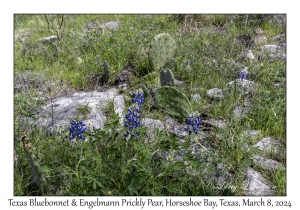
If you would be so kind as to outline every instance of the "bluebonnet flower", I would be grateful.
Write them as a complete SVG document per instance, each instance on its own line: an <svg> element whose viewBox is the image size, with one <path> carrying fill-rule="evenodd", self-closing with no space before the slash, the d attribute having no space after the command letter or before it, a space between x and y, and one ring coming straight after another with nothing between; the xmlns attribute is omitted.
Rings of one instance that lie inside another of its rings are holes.
<svg viewBox="0 0 300 210"><path fill-rule="evenodd" d="M196 134L198 134L198 129L201 128L201 124L202 120L201 121L200 116L194 116L194 114L191 114L187 120L186 119L186 123L189 125L184 129L190 133L188 134L192 134L193 131ZM192 131L191 129L192 126Z"/></svg>
<svg viewBox="0 0 300 210"><path fill-rule="evenodd" d="M128 109L128 114L125 115L126 121L125 120L125 125L128 129L125 135L123 136L128 137L129 135L132 139L134 136L138 136L141 134L138 132L133 132L133 129L135 129L141 126L139 119L141 118L140 113L140 108L144 107L143 106L144 98L144 94L142 90L140 88L138 91L134 93L134 97L132 101L133 103Z"/></svg>
<svg viewBox="0 0 300 210"><path fill-rule="evenodd" d="M76 137L77 137L82 140L86 140L84 139L86 138L81 135L86 131L86 124L85 124L81 121L80 120L77 124L77 122L73 120L73 121L70 122L71 126L69 130L71 134L71 137L68 139L72 140Z"/></svg>
<svg viewBox="0 0 300 210"><path fill-rule="evenodd" d="M241 70L243 71L239 72L238 77L238 79L243 80L248 80L248 72L245 70Z"/></svg>
<svg viewBox="0 0 300 210"><path fill-rule="evenodd" d="M134 97L132 101L132 102L137 104L138 105L138 109L142 108L144 106L142 105L145 99L144 98L144 91L143 93L142 89L140 89L134 93Z"/></svg>

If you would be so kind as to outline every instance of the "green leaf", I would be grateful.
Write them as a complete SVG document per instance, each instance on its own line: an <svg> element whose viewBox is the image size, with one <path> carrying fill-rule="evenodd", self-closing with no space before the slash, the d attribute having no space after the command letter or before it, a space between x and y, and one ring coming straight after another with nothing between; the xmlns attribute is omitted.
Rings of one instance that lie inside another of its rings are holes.
<svg viewBox="0 0 300 210"><path fill-rule="evenodd" d="M180 183L178 182L170 182L166 187L167 190L172 193L176 193L179 189Z"/></svg>
<svg viewBox="0 0 300 210"><path fill-rule="evenodd" d="M93 183L93 188L95 191L96 187L96 180L94 180Z"/></svg>
<svg viewBox="0 0 300 210"><path fill-rule="evenodd" d="M87 157L91 157L92 154L91 151L85 151L85 156Z"/></svg>
<svg viewBox="0 0 300 210"><path fill-rule="evenodd" d="M182 161L179 161L170 166L170 169L175 170L179 170L183 169L185 165L184 164Z"/></svg>
<svg viewBox="0 0 300 210"><path fill-rule="evenodd" d="M128 188L128 189L130 196L133 196L133 190L130 188Z"/></svg>
<svg viewBox="0 0 300 210"><path fill-rule="evenodd" d="M182 146L183 146L183 148L187 149L188 148L192 145L191 144L189 141L185 141L187 142L184 142Z"/></svg>
<svg viewBox="0 0 300 210"><path fill-rule="evenodd" d="M103 184L99 181L97 180L95 180L95 181L100 188L104 188Z"/></svg>
<svg viewBox="0 0 300 210"><path fill-rule="evenodd" d="M93 182L94 179L89 177L87 181L85 182L88 184L92 182Z"/></svg>

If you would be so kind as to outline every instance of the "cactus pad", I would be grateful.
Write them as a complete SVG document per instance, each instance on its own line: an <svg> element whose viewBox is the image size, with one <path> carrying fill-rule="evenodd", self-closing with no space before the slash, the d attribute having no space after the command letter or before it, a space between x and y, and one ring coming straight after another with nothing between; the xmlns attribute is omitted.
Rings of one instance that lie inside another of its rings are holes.
<svg viewBox="0 0 300 210"><path fill-rule="evenodd" d="M175 79L173 75L173 73L170 69L164 70L166 69L162 69L160 73L160 80L161 86L174 86L175 84Z"/></svg>
<svg viewBox="0 0 300 210"><path fill-rule="evenodd" d="M176 88L168 86L164 86L157 90L156 97L156 101L159 107L163 108L170 116L175 118L181 122L188 118L188 117L192 112L191 104L185 94L179 92Z"/></svg>
<svg viewBox="0 0 300 210"><path fill-rule="evenodd" d="M150 46L149 53L148 51L149 61L151 66L154 71L158 71L165 66L168 62L173 56L175 52L176 46L175 40L168 34L163 33L158 35L151 41Z"/></svg>
<svg viewBox="0 0 300 210"><path fill-rule="evenodd" d="M21 139L23 143L24 150L27 156L29 162L31 166L33 178L35 180L33 180L36 185L43 190L46 191L47 187L47 182L45 178L39 163L34 153L31 145L27 136L25 135L24 134L21 138Z"/></svg>
<svg viewBox="0 0 300 210"><path fill-rule="evenodd" d="M103 64L104 66L104 82L107 83L109 79L109 72L110 74L109 70L109 66L106 60L105 59Z"/></svg>

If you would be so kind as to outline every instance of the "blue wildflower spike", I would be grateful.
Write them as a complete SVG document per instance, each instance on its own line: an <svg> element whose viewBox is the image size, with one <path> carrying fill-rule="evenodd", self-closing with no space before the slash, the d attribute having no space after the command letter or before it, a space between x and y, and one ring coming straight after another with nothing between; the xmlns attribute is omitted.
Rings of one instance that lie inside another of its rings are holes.
<svg viewBox="0 0 300 210"><path fill-rule="evenodd" d="M85 136L84 138L82 135L86 130L86 124L85 124L81 121L77 122L74 120L70 122L71 126L70 126L69 130L71 134L71 137L68 139L72 140L77 137L81 140L85 140Z"/></svg>
<svg viewBox="0 0 300 210"><path fill-rule="evenodd" d="M243 80L248 80L248 74L247 70L241 70L243 71L239 72L238 77L238 79Z"/></svg>
<svg viewBox="0 0 300 210"><path fill-rule="evenodd" d="M126 119L125 124L125 125L128 129L124 135L126 137L130 136L132 139L134 136L138 136L141 134L138 132L133 132L133 130L141 126L139 119L141 118L140 113L141 111L139 110L143 107L144 97L144 92L141 90L143 89L140 89L134 93L134 97L132 101L134 103L128 108L128 112L125 116Z"/></svg>
<svg viewBox="0 0 300 210"><path fill-rule="evenodd" d="M142 108L144 106L142 105L145 99L144 97L144 93L142 89L140 88L139 90L134 93L134 97L132 101L132 102L137 104L138 105L138 109Z"/></svg>
<svg viewBox="0 0 300 210"><path fill-rule="evenodd" d="M188 124L188 125L185 129L187 132L188 130L189 135L193 133L198 134L198 129L201 128L201 124L202 120L201 121L200 116L194 116L194 114L190 114L188 119L186 120L186 124ZM191 128L192 126L192 130Z"/></svg>

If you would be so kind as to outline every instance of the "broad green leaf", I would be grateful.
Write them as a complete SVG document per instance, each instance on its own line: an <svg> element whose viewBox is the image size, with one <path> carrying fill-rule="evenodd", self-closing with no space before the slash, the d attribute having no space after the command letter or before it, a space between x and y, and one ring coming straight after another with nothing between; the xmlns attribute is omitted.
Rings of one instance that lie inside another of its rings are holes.
<svg viewBox="0 0 300 210"><path fill-rule="evenodd" d="M176 170L180 170L184 168L185 165L184 164L182 161L179 161L170 166L170 169Z"/></svg>

